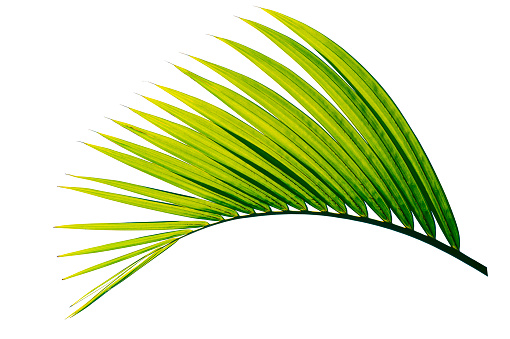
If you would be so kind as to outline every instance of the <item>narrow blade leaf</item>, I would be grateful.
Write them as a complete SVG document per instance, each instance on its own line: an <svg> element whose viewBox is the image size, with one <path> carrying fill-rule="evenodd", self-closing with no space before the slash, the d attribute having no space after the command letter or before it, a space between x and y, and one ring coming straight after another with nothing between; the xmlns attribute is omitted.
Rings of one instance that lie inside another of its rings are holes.
<svg viewBox="0 0 510 339"><path fill-rule="evenodd" d="M156 248L166 244L173 244L178 240L168 240L162 241L157 243L129 253L101 263L80 271L62 279L64 280L97 270L114 264L131 258L139 255Z"/></svg>
<svg viewBox="0 0 510 339"><path fill-rule="evenodd" d="M103 147L90 144L85 144L127 165L173 185L203 198L244 213L253 213L253 210L226 196L210 189L164 168L158 165L130 155Z"/></svg>
<svg viewBox="0 0 510 339"><path fill-rule="evenodd" d="M166 232L122 241L111 243L69 253L57 256L62 257L78 255L95 253L113 250L129 247L165 240L173 238L179 238L184 236L194 231L192 230L180 230L178 231Z"/></svg>
<svg viewBox="0 0 510 339"><path fill-rule="evenodd" d="M204 221L159 221L155 222L135 222L113 223L96 223L74 224L55 226L54 228L76 229L99 230L107 230L130 231L162 230L173 230L193 228L200 228L209 224L208 222Z"/></svg>
<svg viewBox="0 0 510 339"><path fill-rule="evenodd" d="M215 214L184 207L151 200L138 198L124 195L86 188L74 187L61 187L85 193L106 199L130 205L144 208L166 213L188 217L209 220L218 221L223 219L219 214Z"/></svg>
<svg viewBox="0 0 510 339"><path fill-rule="evenodd" d="M119 188L135 193L156 199L176 205L206 212L234 217L238 215L236 211L218 204L205 200L165 191L115 180L78 176L72 176L74 177L97 182Z"/></svg>

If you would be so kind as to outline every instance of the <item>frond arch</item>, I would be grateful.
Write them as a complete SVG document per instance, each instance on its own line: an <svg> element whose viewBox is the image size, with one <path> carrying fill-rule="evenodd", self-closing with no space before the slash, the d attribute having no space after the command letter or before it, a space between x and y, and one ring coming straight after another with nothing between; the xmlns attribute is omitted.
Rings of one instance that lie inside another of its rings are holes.
<svg viewBox="0 0 510 339"><path fill-rule="evenodd" d="M95 145L87 145L108 156L147 174L188 192L189 196L115 180L79 176L78 178L101 183L146 197L142 198L92 189L75 187L66 188L122 203L194 219L188 221L105 223L62 225L57 228L105 230L156 230L164 232L68 253L60 256L81 255L141 245L145 247L78 272L65 279L93 271L130 258L138 259L84 296L91 298L70 316L75 315L184 237L207 227L243 218L281 214L314 214L360 221L402 233L427 243L455 257L486 275L487 268L460 252L460 237L453 213L438 178L417 138L394 102L374 78L357 61L338 45L311 27L280 13L264 9L269 14L285 25L309 45L309 49L293 39L259 23L241 19L269 39L303 68L327 94L327 98L286 66L245 45L223 38L217 38L244 56L271 78L305 109L299 108L265 85L226 67L193 57L197 61L220 75L240 90L241 94L181 67L175 67L216 97L245 121L212 104L174 89L155 85L189 107L194 113L148 97L143 97L183 123L179 124L132 108L133 112L160 129L162 133L155 133L121 121L114 122L158 148L159 152L116 137L100 133L105 138L128 152L121 152ZM450 245L436 241L436 223ZM414 231L414 217L427 235ZM380 220L368 218L368 208L374 212ZM393 213L404 227L391 223ZM349 215L347 207L357 215Z"/></svg>

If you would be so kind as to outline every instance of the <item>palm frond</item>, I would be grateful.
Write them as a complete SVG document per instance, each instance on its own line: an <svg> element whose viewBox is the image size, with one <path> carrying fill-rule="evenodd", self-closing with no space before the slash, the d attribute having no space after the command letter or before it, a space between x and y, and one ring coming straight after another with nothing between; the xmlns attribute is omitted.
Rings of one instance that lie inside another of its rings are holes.
<svg viewBox="0 0 510 339"><path fill-rule="evenodd" d="M155 85L188 106L194 113L148 97L143 97L184 124L177 123L131 108L133 112L160 129L163 135L120 121L112 121L153 145L157 150L102 133L100 135L133 155L94 145L87 145L120 162L190 193L190 196L117 180L78 176L74 177L107 185L146 197L142 198L86 188L70 187L66 188L130 205L199 220L173 221L75 224L55 226L59 228L96 230L167 230L161 233L94 247L61 255L69 256L108 251L146 244L150 245L84 269L65 278L75 277L132 258L141 257L82 297L91 299L70 316L76 315L182 238L207 227L244 218L282 214L314 214L360 221L402 233L427 243L455 257L487 275L487 268L459 251L460 241L457 225L444 191L422 147L398 108L378 82L348 53L324 35L297 20L273 11L263 9L286 26L309 45L309 49L292 38L251 20L241 19L270 40L297 63L327 94L328 98L286 66L249 47L227 39L215 37L241 54L271 78L301 106L296 106L279 93L243 74L196 57L192 58L222 76L241 91L236 92L177 65L179 70L217 98L242 119L212 104L177 90L160 85ZM436 240L436 221L450 246ZM414 230L414 217L427 236ZM404 227L392 224L392 213L397 217ZM368 218L370 209L380 220ZM356 214L350 216L347 207Z"/></svg>

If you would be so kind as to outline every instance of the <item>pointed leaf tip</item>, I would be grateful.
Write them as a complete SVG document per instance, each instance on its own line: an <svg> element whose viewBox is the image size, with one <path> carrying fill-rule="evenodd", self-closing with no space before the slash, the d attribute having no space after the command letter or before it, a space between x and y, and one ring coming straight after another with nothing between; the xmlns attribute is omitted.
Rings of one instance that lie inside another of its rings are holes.
<svg viewBox="0 0 510 339"><path fill-rule="evenodd" d="M114 119L108 118L109 119L114 122L122 126L123 124L127 124L120 121Z"/></svg>
<svg viewBox="0 0 510 339"><path fill-rule="evenodd" d="M212 35L210 35L213 37L219 40L223 41L225 39L218 36Z"/></svg>
<svg viewBox="0 0 510 339"><path fill-rule="evenodd" d="M155 82L154 85L161 89L165 88L164 87L164 86L156 84ZM151 98L146 96L141 96L147 100L155 100ZM176 67L178 67L174 64L171 64Z"/></svg>
<svg viewBox="0 0 510 339"><path fill-rule="evenodd" d="M194 56L189 55L189 57L199 62L203 63L204 61L204 60Z"/></svg>
<svg viewBox="0 0 510 339"><path fill-rule="evenodd" d="M192 73L188 70L182 67L175 65L174 65L178 70L185 74L189 74ZM191 57L196 60L198 58L195 58Z"/></svg>

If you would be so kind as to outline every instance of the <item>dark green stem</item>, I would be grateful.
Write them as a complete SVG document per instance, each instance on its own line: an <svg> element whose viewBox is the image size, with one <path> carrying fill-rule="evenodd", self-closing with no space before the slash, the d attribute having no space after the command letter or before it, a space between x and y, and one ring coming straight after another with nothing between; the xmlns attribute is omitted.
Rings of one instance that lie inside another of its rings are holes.
<svg viewBox="0 0 510 339"><path fill-rule="evenodd" d="M213 223L202 228L197 231L213 226L230 221L254 217L277 215L288 215L301 214L326 216L357 221L378 226L401 233L426 243L452 256L485 275L488 276L487 267L457 250L435 239L410 229L390 223L376 220L364 217L355 216L346 214L342 214L327 212L297 211L284 211L280 212L273 212L257 213L239 216L227 219Z"/></svg>

